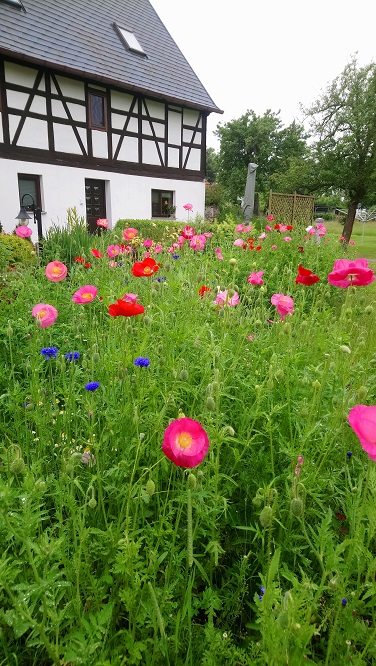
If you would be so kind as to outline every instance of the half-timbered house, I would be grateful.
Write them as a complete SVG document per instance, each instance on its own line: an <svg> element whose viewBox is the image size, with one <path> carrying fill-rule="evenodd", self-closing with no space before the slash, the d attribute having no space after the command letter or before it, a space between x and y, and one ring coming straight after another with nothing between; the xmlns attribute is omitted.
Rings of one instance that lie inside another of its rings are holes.
<svg viewBox="0 0 376 666"><path fill-rule="evenodd" d="M177 218L184 219L184 204L192 202L194 213L204 213L204 183L207 117L212 112L220 112L175 43L148 0L0 0L0 220L5 231L13 231L21 203L31 208L33 202L41 209L43 229L65 221L68 208L76 207L79 215L86 217L89 228L94 230L97 218L108 218L111 226L120 218L138 219L167 218L175 206Z"/></svg>

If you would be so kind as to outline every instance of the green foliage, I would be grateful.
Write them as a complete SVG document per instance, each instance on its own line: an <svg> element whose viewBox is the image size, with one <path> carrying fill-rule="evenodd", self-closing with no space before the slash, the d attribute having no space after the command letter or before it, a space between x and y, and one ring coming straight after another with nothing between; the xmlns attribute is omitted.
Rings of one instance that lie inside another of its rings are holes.
<svg viewBox="0 0 376 666"><path fill-rule="evenodd" d="M248 165L251 161L259 165L256 174L256 189L265 199L271 187L271 175L285 173L294 159L301 163L306 154L305 134L303 128L294 122L284 129L278 114L268 110L262 116L258 116L250 110L238 119L224 124L219 123L216 133L220 140L220 148L218 158L218 182L222 184L233 202L244 195Z"/></svg>
<svg viewBox="0 0 376 666"><path fill-rule="evenodd" d="M166 250L158 258L162 266L153 278L134 278L130 254L112 269L106 256L93 260L90 270L70 263L68 280L53 284L45 278L44 265L8 273L3 289L12 297L0 311L0 650L3 663L12 666L77 666L256 666L311 663L340 665L350 660L365 666L375 660L376 472L346 420L353 404L376 404L375 329L370 325L376 304L375 287L336 289L326 282L335 259L355 256L356 246L345 253L336 229L320 244L296 227L287 243L276 229L268 233L259 252L235 247L236 230L237 218L230 214L220 223L200 227L213 233L204 250L196 253L185 243L175 261ZM207 457L197 468L185 470L174 466L160 451L166 425L183 414L201 422L211 442ZM71 246L86 252L121 240L124 227L141 228L140 245L147 236L170 244L180 234L180 224L121 220L113 231L85 238L81 223L70 225ZM137 293L146 313L133 317L110 317L107 306L126 292ZM42 301L58 308L58 318L52 328L37 328L31 314L32 306ZM294 313L281 323L270 298L276 292L294 297ZM97 285L101 298L82 306L72 302L72 293L84 284ZM219 309L213 303L217 286L239 292L240 305ZM308 288L295 282L299 262L320 276L320 282ZM54 260L67 253L65 229L62 249L53 235ZM247 283L250 271L264 271L262 286ZM57 357L46 360L40 351L56 345ZM149 368L135 367L135 357L149 356ZM81 460L87 446L93 458L91 467ZM64 354L77 349L81 357L71 363ZM88 381L100 382L95 393L84 390ZM203 284L214 290L200 299L198 291ZM214 248L221 246L223 262L215 256ZM262 221L252 220L254 237ZM296 473L298 456L305 458Z"/></svg>
<svg viewBox="0 0 376 666"><path fill-rule="evenodd" d="M216 182L218 169L218 155L213 148L209 147L206 151L206 171L205 175L206 181L212 184Z"/></svg>
<svg viewBox="0 0 376 666"><path fill-rule="evenodd" d="M34 246L29 240L19 237L15 234L11 236L0 232L0 270L3 270L9 266L22 266L26 267L36 264L38 260Z"/></svg>
<svg viewBox="0 0 376 666"><path fill-rule="evenodd" d="M211 184L206 182L205 189L205 206L219 206L223 205L224 201L224 187L217 183Z"/></svg>
<svg viewBox="0 0 376 666"><path fill-rule="evenodd" d="M329 84L324 95L303 112L311 119L311 130L316 140L313 146L313 158L315 162L316 180L322 191L335 189L344 192L349 206L348 218L344 234L349 241L357 205L376 190L376 111L374 101L376 93L376 65L372 64L359 68L355 55L344 69L344 71Z"/></svg>

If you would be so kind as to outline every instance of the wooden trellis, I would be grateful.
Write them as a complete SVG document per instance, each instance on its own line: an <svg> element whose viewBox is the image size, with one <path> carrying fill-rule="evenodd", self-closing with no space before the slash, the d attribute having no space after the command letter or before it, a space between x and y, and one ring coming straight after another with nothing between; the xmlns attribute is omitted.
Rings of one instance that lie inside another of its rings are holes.
<svg viewBox="0 0 376 666"><path fill-rule="evenodd" d="M283 194L270 191L269 199L268 214L273 216L276 223L285 224L300 224L306 226L311 225L314 217L314 197L305 195L293 194Z"/></svg>

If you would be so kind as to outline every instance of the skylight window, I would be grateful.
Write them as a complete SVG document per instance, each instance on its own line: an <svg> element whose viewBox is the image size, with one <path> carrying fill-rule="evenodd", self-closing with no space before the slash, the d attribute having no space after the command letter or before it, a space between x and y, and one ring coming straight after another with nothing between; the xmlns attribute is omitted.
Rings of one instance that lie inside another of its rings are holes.
<svg viewBox="0 0 376 666"><path fill-rule="evenodd" d="M26 11L23 5L21 0L0 0L0 3L6 4L23 10L24 11Z"/></svg>
<svg viewBox="0 0 376 666"><path fill-rule="evenodd" d="M119 26L115 23L114 25L120 36L129 50L143 55L146 55L144 50L133 32Z"/></svg>

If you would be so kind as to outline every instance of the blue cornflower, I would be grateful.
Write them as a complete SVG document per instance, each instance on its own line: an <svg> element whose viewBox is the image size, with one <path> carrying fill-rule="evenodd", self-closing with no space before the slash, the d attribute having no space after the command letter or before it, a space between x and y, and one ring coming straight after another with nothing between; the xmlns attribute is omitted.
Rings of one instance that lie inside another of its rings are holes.
<svg viewBox="0 0 376 666"><path fill-rule="evenodd" d="M89 391L95 391L100 385L100 383L98 382L90 382L85 385L85 389Z"/></svg>
<svg viewBox="0 0 376 666"><path fill-rule="evenodd" d="M79 352L75 351L74 352L70 352L66 354L65 355L65 359L72 361L78 360L80 356Z"/></svg>
<svg viewBox="0 0 376 666"><path fill-rule="evenodd" d="M265 592L265 587L263 586L260 587L261 594L258 595L260 601L262 601L263 596Z"/></svg>
<svg viewBox="0 0 376 666"><path fill-rule="evenodd" d="M124 262L119 261L118 263L118 267L122 267L124 264Z"/></svg>
<svg viewBox="0 0 376 666"><path fill-rule="evenodd" d="M165 275L164 277L160 277L156 278L159 283L166 280L166 279Z"/></svg>
<svg viewBox="0 0 376 666"><path fill-rule="evenodd" d="M351 458L353 454L351 453L353 452L347 452L347 454L346 454L348 458Z"/></svg>
<svg viewBox="0 0 376 666"><path fill-rule="evenodd" d="M342 606L346 606L347 602L347 600L348 599L344 598L342 600Z"/></svg>
<svg viewBox="0 0 376 666"><path fill-rule="evenodd" d="M134 361L134 365L141 367L148 367L150 364L150 359L146 357L137 357Z"/></svg>
<svg viewBox="0 0 376 666"><path fill-rule="evenodd" d="M173 254L172 257L173 259L177 259L181 256L177 254Z"/></svg>
<svg viewBox="0 0 376 666"><path fill-rule="evenodd" d="M56 357L58 353L58 349L55 347L50 347L46 348L42 348L40 354L45 357L46 360L50 360L52 358L56 358Z"/></svg>

